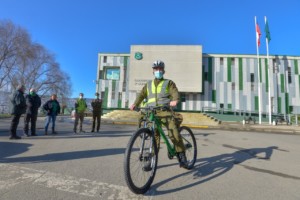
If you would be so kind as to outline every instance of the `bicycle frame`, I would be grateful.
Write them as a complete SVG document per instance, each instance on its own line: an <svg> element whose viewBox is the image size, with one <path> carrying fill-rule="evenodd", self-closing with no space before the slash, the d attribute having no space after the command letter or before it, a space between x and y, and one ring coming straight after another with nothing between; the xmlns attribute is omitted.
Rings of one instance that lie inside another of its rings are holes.
<svg viewBox="0 0 300 200"><path fill-rule="evenodd" d="M156 110L151 110L150 116L149 114L149 110L146 115L146 118L145 123L147 123L147 118L149 122L152 123L151 129L150 129L153 134L153 136L155 135L155 125L157 129L160 135L160 136L163 140L166 145L170 156L176 156L176 151L174 145L170 143L167 137L162 128L162 124L161 120L156 117L154 113L155 111ZM151 128L150 127L146 127L146 125L143 127L147 128Z"/></svg>

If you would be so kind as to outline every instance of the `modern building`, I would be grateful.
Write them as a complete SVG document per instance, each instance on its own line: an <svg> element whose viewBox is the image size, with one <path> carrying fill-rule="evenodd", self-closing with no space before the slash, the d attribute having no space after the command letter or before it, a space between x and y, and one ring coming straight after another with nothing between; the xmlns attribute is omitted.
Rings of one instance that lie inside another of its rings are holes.
<svg viewBox="0 0 300 200"><path fill-rule="evenodd" d="M299 68L300 56L288 56L270 55L268 60L266 55L260 55L258 60L257 55L223 54L210 54L202 53L202 46L198 45L133 45L129 54L122 54L99 53L96 86L96 90L100 93L101 97L104 101L103 106L109 108L128 108L134 101L142 87L147 81L153 79L152 70L152 63L159 59L164 61L166 66L166 73L164 77L172 80L177 84L181 97L180 110L192 111L215 110L224 112L229 111L237 113L259 113L259 102L261 102L260 107L262 113L267 115L270 107L273 114L288 114L292 113L296 114L300 114L300 70ZM259 84L260 86L260 96L259 93Z"/></svg>

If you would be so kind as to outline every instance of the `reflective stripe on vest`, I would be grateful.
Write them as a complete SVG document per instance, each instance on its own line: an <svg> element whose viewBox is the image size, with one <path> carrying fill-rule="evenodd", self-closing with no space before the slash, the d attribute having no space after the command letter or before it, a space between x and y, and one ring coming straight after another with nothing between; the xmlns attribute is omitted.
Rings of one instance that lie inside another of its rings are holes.
<svg viewBox="0 0 300 200"><path fill-rule="evenodd" d="M147 106L158 106L162 105L169 104L171 100L168 98L170 97L168 85L169 84L169 80L165 79L159 83L157 87L155 86L154 81L148 81L147 86L147 93L148 99Z"/></svg>

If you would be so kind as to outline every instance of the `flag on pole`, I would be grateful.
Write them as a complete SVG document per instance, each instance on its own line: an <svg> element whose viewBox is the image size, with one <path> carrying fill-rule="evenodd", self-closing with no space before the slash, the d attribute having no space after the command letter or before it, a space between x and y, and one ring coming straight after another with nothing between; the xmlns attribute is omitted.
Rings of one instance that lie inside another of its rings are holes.
<svg viewBox="0 0 300 200"><path fill-rule="evenodd" d="M260 46L260 40L261 32L258 24L256 22L256 33L257 45Z"/></svg>
<svg viewBox="0 0 300 200"><path fill-rule="evenodd" d="M268 41L268 44L270 42L271 38L268 24L268 22L266 19L265 26L265 31L266 37Z"/></svg>

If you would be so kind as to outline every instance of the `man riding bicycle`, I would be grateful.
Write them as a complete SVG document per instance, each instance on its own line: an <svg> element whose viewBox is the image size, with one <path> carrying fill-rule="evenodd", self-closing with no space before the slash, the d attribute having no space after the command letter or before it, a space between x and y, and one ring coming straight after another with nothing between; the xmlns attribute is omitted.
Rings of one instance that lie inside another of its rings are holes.
<svg viewBox="0 0 300 200"><path fill-rule="evenodd" d="M134 103L130 106L130 110L134 110L138 106L140 106L144 99L148 100L144 106L162 106L164 105L173 107L177 106L179 99L179 94L176 85L172 80L164 79L163 76L165 73L165 65L163 61L158 60L153 63L152 68L155 79L146 83L142 89L139 96L137 98ZM168 134L175 147L179 159L180 167L184 167L186 165L187 161L185 153L185 149L183 141L181 136L178 131L178 128L174 119L173 114L170 110L164 109L160 109L162 110L158 110L156 116L161 119L162 123L168 130ZM159 149L160 139L159 133L155 129L155 136L158 150Z"/></svg>

